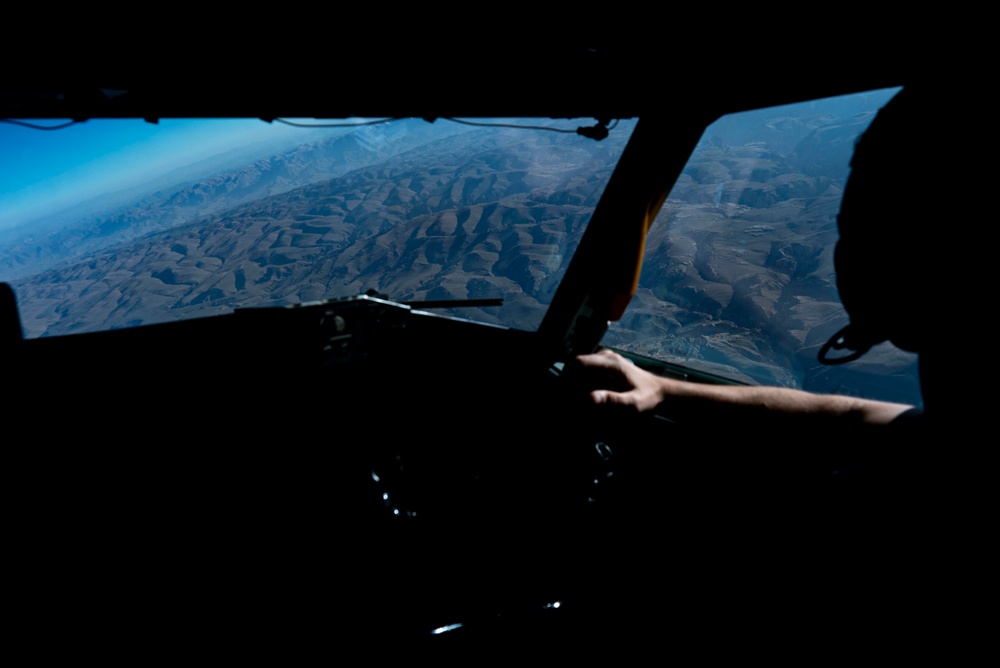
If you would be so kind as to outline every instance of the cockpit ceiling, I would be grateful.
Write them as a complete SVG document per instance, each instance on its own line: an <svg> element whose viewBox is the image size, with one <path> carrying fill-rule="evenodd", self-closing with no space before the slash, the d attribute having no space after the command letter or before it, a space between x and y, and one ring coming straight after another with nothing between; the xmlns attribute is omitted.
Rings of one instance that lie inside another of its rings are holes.
<svg viewBox="0 0 1000 668"><path fill-rule="evenodd" d="M189 53L135 60L122 57L122 52L91 48L67 49L69 55L59 67L41 68L24 63L5 72L0 83L0 118L202 117L494 117L507 116L624 118L667 113L708 116L904 84L917 65L901 50L847 49L844 43L768 37L769 43L737 41L721 32L693 48L668 41L628 46L523 46L467 51L453 44L435 46L404 41L361 52L354 46L288 44L289 39L271 41L253 57L226 49L222 44L206 45Z"/></svg>

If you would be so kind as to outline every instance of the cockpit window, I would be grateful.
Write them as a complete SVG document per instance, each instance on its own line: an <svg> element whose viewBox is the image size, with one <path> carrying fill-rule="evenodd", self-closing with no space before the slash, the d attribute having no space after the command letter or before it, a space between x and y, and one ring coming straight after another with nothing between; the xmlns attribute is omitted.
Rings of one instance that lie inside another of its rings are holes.
<svg viewBox="0 0 1000 668"><path fill-rule="evenodd" d="M231 313L238 308L300 304L370 294L476 322L536 331L637 122L627 118L610 123L607 137L596 141L587 130L594 119L412 119L279 120L231 119L96 119L80 123L0 121L0 279L14 288L25 338L87 333ZM707 128L649 231L637 293L620 321L610 323L602 345L735 380L920 403L915 356L884 343L850 365L821 366L818 349L848 321L837 294L831 254L837 238L836 218L856 139L897 88L725 115Z"/></svg>
<svg viewBox="0 0 1000 668"><path fill-rule="evenodd" d="M445 315L526 330L536 330L636 122L617 121L600 142L577 131L595 120L507 119L493 120L353 119L330 123L299 119L268 123L252 119L161 119L156 125L139 119L95 119L80 124L0 122L4 156L0 174L0 278L15 289L25 338L84 333L230 313L241 307L282 306L369 294L435 309Z"/></svg>
<svg viewBox="0 0 1000 668"><path fill-rule="evenodd" d="M836 288L832 255L837 236L837 216L855 142L877 112L899 89L894 88L724 116L707 128L649 232L637 294L621 320L611 324L603 345L748 383L787 386L920 404L915 356L885 343L850 364L823 367L816 359L821 346L848 322Z"/></svg>

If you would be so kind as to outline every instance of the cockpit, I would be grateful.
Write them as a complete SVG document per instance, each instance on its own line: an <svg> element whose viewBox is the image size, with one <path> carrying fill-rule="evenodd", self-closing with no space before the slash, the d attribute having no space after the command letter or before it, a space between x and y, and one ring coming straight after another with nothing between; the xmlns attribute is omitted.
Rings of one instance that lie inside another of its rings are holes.
<svg viewBox="0 0 1000 668"><path fill-rule="evenodd" d="M849 320L837 295L833 264L838 212L855 142L903 81L875 76L794 94L747 94L732 104L663 114L655 107L568 97L543 115L541 101L500 100L495 106L453 98L429 109L402 98L398 116L384 98L304 112L316 98L228 97L172 99L169 88L101 91L68 110L68 96L6 95L0 121L0 358L15 391L5 407L22 428L4 433L16 478L18 555L30 582L19 629L40 643L52 628L93 651L167 646L180 658L207 642L218 652L280 657L350 645L478 648L508 640L582 642L580 634L603 634L610 645L666 636L648 609L675 595L693 606L678 630L692 626L737 578L711 579L730 564L719 550L750 539L760 512L790 513L796 502L742 505L726 498L725 525L703 523L708 507L718 521L719 491L741 478L726 460L739 425L679 425L665 415L639 422L589 416L561 375L572 356L606 347L659 374L700 383L782 386L920 405L916 356L884 342L852 364L823 364L819 351ZM663 520L691 549L670 566L679 581L636 574L663 554ZM647 448L650 440L682 438L680 449ZM740 497L769 483L741 481ZM785 435L753 433L746 438L783 440ZM711 454L694 458L693 439Z"/></svg>

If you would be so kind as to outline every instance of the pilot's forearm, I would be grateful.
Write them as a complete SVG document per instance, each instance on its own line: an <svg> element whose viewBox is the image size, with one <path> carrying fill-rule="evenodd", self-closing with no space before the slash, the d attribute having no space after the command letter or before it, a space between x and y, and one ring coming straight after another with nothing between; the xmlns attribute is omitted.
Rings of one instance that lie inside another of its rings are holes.
<svg viewBox="0 0 1000 668"><path fill-rule="evenodd" d="M607 349L594 354L578 356L577 362L582 369L606 374L594 382L606 383L603 388L591 390L590 397L595 404L613 405L639 413L654 412L676 420L695 421L725 427L730 419L750 420L762 424L775 420L787 426L790 420L819 426L822 422L834 422L841 426L887 424L914 406L834 394L818 394L799 389L770 386L724 385L687 381L657 375L632 363L621 355Z"/></svg>
<svg viewBox="0 0 1000 668"><path fill-rule="evenodd" d="M818 394L792 388L764 386L737 386L704 384L660 378L661 387L658 411L672 413L683 409L722 418L729 413L743 417L754 417L758 418L798 416L805 419L810 416L835 418L861 424L888 424L914 406L904 404L831 394Z"/></svg>

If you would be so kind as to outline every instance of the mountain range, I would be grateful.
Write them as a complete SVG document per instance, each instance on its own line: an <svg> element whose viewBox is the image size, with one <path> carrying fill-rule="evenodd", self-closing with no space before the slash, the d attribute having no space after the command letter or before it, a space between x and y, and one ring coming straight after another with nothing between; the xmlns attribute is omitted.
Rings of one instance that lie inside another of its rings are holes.
<svg viewBox="0 0 1000 668"><path fill-rule="evenodd" d="M370 130L315 143L167 190L159 190L114 211L98 211L69 225L25 237L4 246L3 275L26 274L11 281L18 298L26 337L104 330L228 312L240 307L283 305L354 295L373 290L397 300L501 298L526 326L537 325L555 286L555 276L579 238L625 137L602 144L561 135L496 128L451 129L433 135L417 121L392 128L392 138ZM497 321L497 316L483 311L479 317Z"/></svg>

